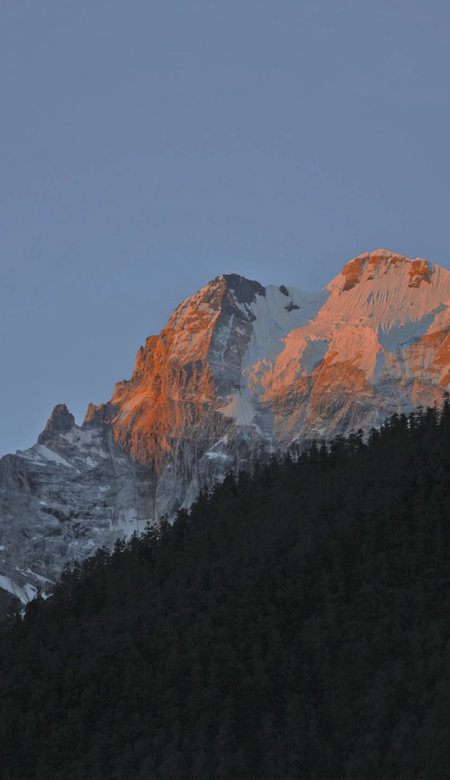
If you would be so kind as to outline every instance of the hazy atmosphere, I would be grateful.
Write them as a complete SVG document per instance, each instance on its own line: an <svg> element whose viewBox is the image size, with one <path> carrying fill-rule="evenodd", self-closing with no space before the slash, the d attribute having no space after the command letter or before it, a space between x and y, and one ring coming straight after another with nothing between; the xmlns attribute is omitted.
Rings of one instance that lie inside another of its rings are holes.
<svg viewBox="0 0 450 780"><path fill-rule="evenodd" d="M0 182L1 454L32 446L55 404L66 403L80 424L88 404L110 399L115 382L131 375L137 350L148 335L159 332L177 304L218 274L236 272L262 282L316 290L328 283L353 256L382 247L450 268L448 217L450 169L449 154L450 9L447 2L404 0L281 0L171 1L125 0L0 0L1 167Z"/></svg>

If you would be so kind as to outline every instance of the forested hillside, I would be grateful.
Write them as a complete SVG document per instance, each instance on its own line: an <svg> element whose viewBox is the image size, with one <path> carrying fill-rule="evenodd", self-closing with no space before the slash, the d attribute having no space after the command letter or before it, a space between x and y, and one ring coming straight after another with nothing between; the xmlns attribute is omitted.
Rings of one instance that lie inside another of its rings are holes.
<svg viewBox="0 0 450 780"><path fill-rule="evenodd" d="M51 597L30 602L24 617L12 614L0 632L0 774L1 778L249 778L417 778L438 780L450 776L450 402L441 410L431 409L405 417L394 416L366 442L357 434L290 459L258 467L254 475L229 476L211 495L202 494L189 514L181 511L173 527L166 524L126 543L118 543L113 554L103 550L64 576Z"/></svg>

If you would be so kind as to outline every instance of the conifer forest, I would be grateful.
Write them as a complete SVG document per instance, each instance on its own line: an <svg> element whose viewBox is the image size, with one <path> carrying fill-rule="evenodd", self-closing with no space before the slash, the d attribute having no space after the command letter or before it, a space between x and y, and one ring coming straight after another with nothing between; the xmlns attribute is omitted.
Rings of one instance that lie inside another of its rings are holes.
<svg viewBox="0 0 450 780"><path fill-rule="evenodd" d="M190 511L180 511L173 525L166 521L127 542L117 542L114 551L103 550L66 572L51 594L42 594L27 605L24 613L12 607L0 626L0 778L25 780L152 778L297 779L404 779L444 780L450 773L450 401L442 406L393 417L366 438L360 432L293 456L259 465L253 474L230 475L210 493L202 493Z"/></svg>

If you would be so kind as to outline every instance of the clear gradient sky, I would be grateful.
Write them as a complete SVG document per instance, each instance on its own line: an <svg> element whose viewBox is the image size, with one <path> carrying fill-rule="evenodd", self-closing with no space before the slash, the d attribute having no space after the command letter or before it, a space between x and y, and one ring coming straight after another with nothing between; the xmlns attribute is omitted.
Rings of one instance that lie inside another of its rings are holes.
<svg viewBox="0 0 450 780"><path fill-rule="evenodd" d="M148 335L159 332L178 303L220 273L237 272L264 283L293 285L308 290L320 289L356 254L382 247L413 257L422 256L450 269L449 239L450 125L450 2L437 0L0 0L0 367L0 454L32 446L55 404L65 402L81 423L88 403L109 400L115 382L131 375L137 350Z"/></svg>

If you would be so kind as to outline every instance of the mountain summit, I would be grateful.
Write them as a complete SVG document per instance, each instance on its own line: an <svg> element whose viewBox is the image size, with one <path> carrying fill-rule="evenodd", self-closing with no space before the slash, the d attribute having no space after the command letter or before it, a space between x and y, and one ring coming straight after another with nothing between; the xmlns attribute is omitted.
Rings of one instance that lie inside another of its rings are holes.
<svg viewBox="0 0 450 780"><path fill-rule="evenodd" d="M214 444L214 459L220 454L235 460L236 439L252 440L257 450L276 451L312 438L327 438L349 432L352 428L377 426L388 414L439 400L449 381L448 329L450 325L450 272L421 259L412 260L383 250L356 257L321 293L309 294L294 288L267 286L233 275L219 277L178 307L159 337L151 337L139 352L132 380L118 384L109 405L116 410L111 422L116 440L136 461L154 466L163 486L167 465L171 464L170 495L179 492L179 476L172 456L179 443L197 442L188 462L197 461L199 455L213 458L206 443ZM230 447L218 446L224 435L231 439Z"/></svg>
<svg viewBox="0 0 450 780"><path fill-rule="evenodd" d="M191 504L202 487L210 487L230 469L248 469L274 452L298 451L312 440L330 440L334 435L378 426L393 412L410 412L415 406L439 403L450 384L450 272L423 259L409 259L382 249L356 257L321 291L311 294L290 286L264 286L236 274L222 275L179 305L159 335L150 336L138 352L132 379L118 383L109 401L99 406L90 405L81 428L63 404L56 407L36 446L0 460L0 586L26 599L39 582L57 577L64 563L86 555L101 545L143 529L145 525Z"/></svg>

